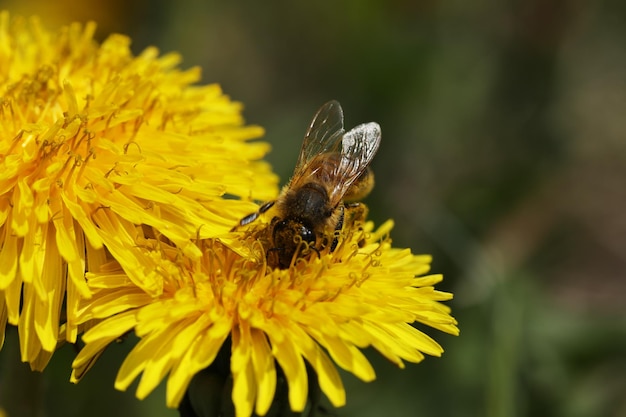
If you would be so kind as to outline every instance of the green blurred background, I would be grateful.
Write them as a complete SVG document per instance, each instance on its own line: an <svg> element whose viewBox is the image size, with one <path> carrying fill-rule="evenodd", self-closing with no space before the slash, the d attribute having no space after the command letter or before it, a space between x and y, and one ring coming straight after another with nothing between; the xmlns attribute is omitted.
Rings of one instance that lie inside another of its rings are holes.
<svg viewBox="0 0 626 417"><path fill-rule="evenodd" d="M384 136L373 165L378 185L367 200L373 220L395 219L394 245L434 255L433 271L446 274L441 289L454 292L456 298L449 303L462 331L458 338L425 330L444 346L444 356L398 370L374 352L368 352L378 374L377 382L366 384L344 374L349 404L336 412L341 416L485 416L492 417L541 416L626 416L626 186L626 123L622 119L626 103L626 3L620 0L438 1L239 1L235 2L118 0L89 2L77 0L2 1L0 7L22 15L39 14L49 30L74 20L97 20L99 40L114 31L131 35L136 53L150 45L183 54L185 67L202 66L204 83L218 82L233 99L244 102L247 122L263 125L274 150L268 158L285 182L291 174L305 129L317 108L331 98L343 104L347 128L368 121L379 121ZM110 349L83 382L76 387L67 382L73 351L62 349L44 374L21 373L22 381L2 379L0 404L24 402L23 416L177 416L175 411L165 409L163 388L141 402L112 388L116 370L132 342L128 341ZM18 359L16 332L12 329L0 359L0 370L6 377Z"/></svg>

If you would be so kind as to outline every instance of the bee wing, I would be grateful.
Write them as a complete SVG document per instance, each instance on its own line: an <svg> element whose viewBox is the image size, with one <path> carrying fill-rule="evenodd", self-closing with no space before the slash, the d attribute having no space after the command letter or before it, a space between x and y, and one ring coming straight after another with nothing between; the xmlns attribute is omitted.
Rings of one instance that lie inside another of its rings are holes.
<svg viewBox="0 0 626 417"><path fill-rule="evenodd" d="M330 205L334 207L342 200L350 187L367 168L377 151L381 140L381 133L379 125L375 122L360 125L344 134L343 121L343 112L339 103L333 100L323 105L315 115L307 131L294 173L286 189L297 188L313 180L327 188Z"/></svg>
<svg viewBox="0 0 626 417"><path fill-rule="evenodd" d="M340 159L333 176L337 179L333 184L329 196L332 205L335 206L341 201L350 187L368 167L376 153L379 147L381 139L381 130L379 125L373 121L356 127L344 134L341 141L341 148Z"/></svg>
<svg viewBox="0 0 626 417"><path fill-rule="evenodd" d="M339 153L341 148L341 139L344 132L343 121L343 111L341 106L338 101L333 100L324 104L316 113L305 135L303 143L298 159L295 170L294 177L297 177L299 173L307 172L306 167L313 159L322 154L333 153Z"/></svg>

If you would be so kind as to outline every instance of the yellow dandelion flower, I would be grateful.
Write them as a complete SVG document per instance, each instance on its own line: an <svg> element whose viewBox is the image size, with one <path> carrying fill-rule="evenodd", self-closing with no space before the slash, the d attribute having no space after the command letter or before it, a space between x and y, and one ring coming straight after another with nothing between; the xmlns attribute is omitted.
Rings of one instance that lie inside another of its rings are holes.
<svg viewBox="0 0 626 417"><path fill-rule="evenodd" d="M123 266L128 278L147 293L157 297L163 290L161 281L145 279L151 275L136 244L144 229L166 237L191 259L202 255L190 239L218 237L228 232L235 221L256 207L249 200L271 198L276 192L277 179L265 162L259 161L268 150L268 144L249 141L262 135L262 128L243 125L240 105L229 100L216 85L194 85L200 78L199 68L180 70L178 54L160 55L153 47L134 57L127 36L113 35L100 44L93 40L95 24L71 25L53 33L44 29L37 19L11 19L6 11L0 14L0 342L7 323L19 326L22 359L42 370L60 338L75 342L78 330L75 318L80 299L92 296L84 278L85 270L96 270L112 256Z"/></svg>
<svg viewBox="0 0 626 417"><path fill-rule="evenodd" d="M361 350L369 345L401 368L405 361L419 363L425 354L439 356L443 351L439 344L412 324L419 323L452 334L458 334L456 322L442 301L452 299L451 294L435 290L434 285L443 278L439 275L424 275L429 271L430 257L414 255L407 249L393 248L388 237L393 222L387 222L375 231L371 222L347 225L334 250L325 249L302 258L288 269L272 269L267 265L265 252L254 233L238 232L242 241L251 242L251 256L243 256L214 239L197 242L204 255L196 260L187 259L175 248L152 241L142 245L149 253L164 289L157 298L148 294L126 277L121 268L112 264L103 272L89 274L88 280L95 297L84 302L82 321L103 319L83 335L85 346L74 361L72 379L76 383L107 345L133 329L140 339L120 368L115 387L123 391L142 373L136 395L143 399L167 376L167 406L178 407L194 375L212 364L223 347L229 347L230 369L233 378L232 400L238 417L267 414L277 391L277 373L281 372L288 384L288 402L293 411L303 411L307 405L310 375L307 366L314 370L321 390L335 407L347 401L337 365L365 381L374 380L375 372ZM260 220L254 227L266 228L267 224Z"/></svg>

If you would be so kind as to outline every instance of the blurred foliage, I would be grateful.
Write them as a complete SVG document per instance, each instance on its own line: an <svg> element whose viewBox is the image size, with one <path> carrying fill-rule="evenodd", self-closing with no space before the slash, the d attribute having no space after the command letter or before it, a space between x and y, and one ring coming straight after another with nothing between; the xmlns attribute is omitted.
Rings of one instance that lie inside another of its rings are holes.
<svg viewBox="0 0 626 417"><path fill-rule="evenodd" d="M374 120L382 124L383 142L373 165L378 185L367 201L372 217L379 222L389 217L396 220L395 244L434 255L433 271L445 273L443 289L455 292L453 311L460 323L460 338L430 332L446 349L443 359L429 359L400 371L370 351L379 379L367 385L345 374L349 404L336 412L341 416L488 416L605 417L626 415L626 308L622 299L626 291L626 124L621 120L626 102L626 5L619 1L544 0L485 2L396 0L293 2L221 2L160 0L95 1L61 0L55 2L4 0L0 4L14 13L39 13L49 27L75 20L97 20L101 38L113 30L131 35L137 52L151 44L183 54L185 66L201 65L205 82L218 82L229 95L245 104L247 121L264 126L274 149L269 158L285 182L291 174L306 126L319 105L334 97L344 105L347 127ZM125 343L110 349L90 376L77 387L59 381L68 380L72 349L64 349L45 373L21 384L33 389L12 398L44 403L46 409L29 415L62 416L94 415L170 416L178 413L164 408L163 390L141 403L111 387ZM15 371L17 338L11 333L0 358L0 377ZM5 403L13 381L1 378L0 405Z"/></svg>

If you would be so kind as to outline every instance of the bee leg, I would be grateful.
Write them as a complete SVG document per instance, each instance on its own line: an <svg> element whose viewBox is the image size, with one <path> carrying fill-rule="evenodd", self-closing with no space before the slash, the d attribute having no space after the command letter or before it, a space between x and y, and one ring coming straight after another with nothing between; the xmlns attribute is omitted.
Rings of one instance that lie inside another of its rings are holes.
<svg viewBox="0 0 626 417"><path fill-rule="evenodd" d="M285 267L280 265L280 256L279 252L283 249L276 247L271 247L273 248L268 248L266 252L266 261L269 266L273 268L278 267L281 269L285 269ZM272 257L270 260L270 255L272 255Z"/></svg>
<svg viewBox="0 0 626 417"><path fill-rule="evenodd" d="M340 234L343 227L344 219L344 206L342 205L341 204L339 218L333 234L333 239L330 247L330 251L333 252L337 246L338 244L338 238Z"/></svg>
<svg viewBox="0 0 626 417"><path fill-rule="evenodd" d="M364 238L363 229L362 223L364 222L367 215L368 209L366 205L358 202L354 202L346 205L346 209L348 210L348 220L351 225L358 225L358 231L361 232L361 239L358 240L357 244L360 249L365 246L366 242Z"/></svg>
<svg viewBox="0 0 626 417"><path fill-rule="evenodd" d="M368 210L366 205L362 203L358 202L353 202L345 205L346 208L349 214L349 222L352 223L364 221L367 215Z"/></svg>
<svg viewBox="0 0 626 417"><path fill-rule="evenodd" d="M244 226L254 221L262 214L269 210L275 203L275 201L269 201L271 202L267 202L260 206L259 210L246 216L239 221L239 224L231 229L231 231L233 231L239 226Z"/></svg>
<svg viewBox="0 0 626 417"><path fill-rule="evenodd" d="M275 200L264 203L260 208L259 207L258 214L266 213L264 212L268 211L271 207L273 207L276 201Z"/></svg>

